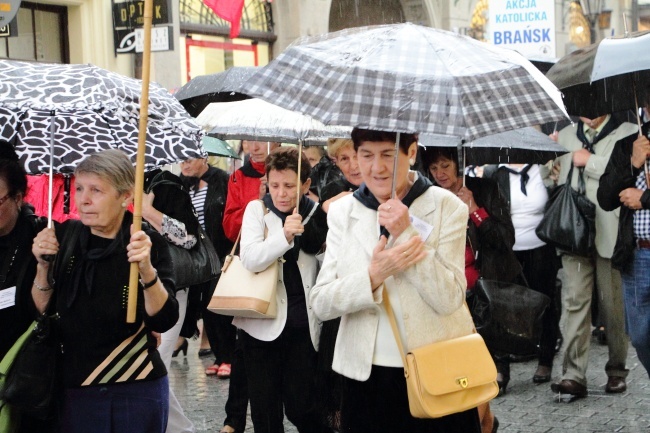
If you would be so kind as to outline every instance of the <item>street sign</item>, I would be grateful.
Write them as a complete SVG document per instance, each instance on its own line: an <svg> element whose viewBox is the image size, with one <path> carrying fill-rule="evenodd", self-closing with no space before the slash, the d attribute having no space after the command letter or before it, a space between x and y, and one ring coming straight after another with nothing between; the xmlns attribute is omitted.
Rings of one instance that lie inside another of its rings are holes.
<svg viewBox="0 0 650 433"><path fill-rule="evenodd" d="M17 13L21 2L21 0L0 0L0 26L5 26L9 24L13 19Z"/></svg>

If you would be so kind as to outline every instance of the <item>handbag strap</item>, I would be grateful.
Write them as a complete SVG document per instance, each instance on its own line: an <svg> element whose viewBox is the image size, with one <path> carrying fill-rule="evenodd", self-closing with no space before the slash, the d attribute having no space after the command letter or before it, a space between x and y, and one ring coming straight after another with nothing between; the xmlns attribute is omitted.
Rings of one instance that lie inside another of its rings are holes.
<svg viewBox="0 0 650 433"><path fill-rule="evenodd" d="M234 255L240 240L243 227L241 227L235 242L231 250L230 254L227 255L222 266L222 272L226 271L230 264ZM257 200L262 204L264 215L266 215L269 211L263 200ZM268 227L264 224L265 228L264 235L264 239L266 239L268 234Z"/></svg>
<svg viewBox="0 0 650 433"><path fill-rule="evenodd" d="M586 191L586 184L584 178L584 173L583 175L584 170L581 166L578 170L579 174L578 179L578 188L577 192L583 195L585 195ZM571 161L571 163L569 171L567 175L567 182L569 186L571 186L572 180L572 174L574 166L573 161Z"/></svg>
<svg viewBox="0 0 650 433"><path fill-rule="evenodd" d="M403 363L405 371L407 370L406 353L401 336L399 332L395 315L391 305L387 288L384 282L384 289L383 304L387 313L395 339L397 343ZM463 301L463 305L466 310L471 317L466 301ZM472 333L477 333L476 328L472 322Z"/></svg>

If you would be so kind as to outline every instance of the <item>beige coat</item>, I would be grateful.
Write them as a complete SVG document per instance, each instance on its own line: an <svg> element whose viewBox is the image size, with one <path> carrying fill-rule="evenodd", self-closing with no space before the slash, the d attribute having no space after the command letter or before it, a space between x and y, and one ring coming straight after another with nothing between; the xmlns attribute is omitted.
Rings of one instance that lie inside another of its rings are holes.
<svg viewBox="0 0 650 433"><path fill-rule="evenodd" d="M377 212L368 208L349 195L331 204L328 215L329 228L325 258L315 286L310 293L310 303L319 319L324 320L342 317L334 353L333 370L349 378L365 382L370 376L383 292L383 288L372 292L368 270L374 248L378 241ZM454 194L437 187L431 187L410 206L410 213L434 227L426 240L427 258L403 272L387 279L385 283L398 292L403 315L397 319L402 321L405 329L407 349L472 333L473 324L468 312L463 306L466 287L464 268L465 239L468 209ZM396 245L402 243L418 233L412 225L394 241Z"/></svg>
<svg viewBox="0 0 650 433"><path fill-rule="evenodd" d="M596 228L595 243L598 254L604 258L611 258L613 253L616 240L618 227L619 209L609 212L605 211L598 205L597 192L600 178L604 171L617 141L638 131L638 127L634 124L625 122L607 136L596 143L594 147L595 154L591 155L584 169L583 175L586 185L586 195L596 206L596 216L595 220ZM565 184L572 159L572 152L580 150L583 146L576 134L578 123L568 126L561 130L558 137L558 143L571 152L559 158L561 166L558 184ZM572 187L577 190L579 172L577 168L573 169Z"/></svg>

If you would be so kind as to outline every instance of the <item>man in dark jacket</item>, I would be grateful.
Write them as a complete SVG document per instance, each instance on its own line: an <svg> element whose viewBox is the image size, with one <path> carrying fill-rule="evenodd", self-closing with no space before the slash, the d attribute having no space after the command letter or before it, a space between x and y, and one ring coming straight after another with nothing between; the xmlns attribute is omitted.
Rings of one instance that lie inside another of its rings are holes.
<svg viewBox="0 0 650 433"><path fill-rule="evenodd" d="M613 266L621 272L623 286L627 332L642 364L650 376L650 275L648 271L650 267L650 191L644 165L650 154L650 142L648 138L650 127L650 122L643 125L641 135L633 134L620 141L615 147L604 172L599 181L597 196L600 206L607 211L612 211L620 207L620 214L617 238L612 259Z"/></svg>

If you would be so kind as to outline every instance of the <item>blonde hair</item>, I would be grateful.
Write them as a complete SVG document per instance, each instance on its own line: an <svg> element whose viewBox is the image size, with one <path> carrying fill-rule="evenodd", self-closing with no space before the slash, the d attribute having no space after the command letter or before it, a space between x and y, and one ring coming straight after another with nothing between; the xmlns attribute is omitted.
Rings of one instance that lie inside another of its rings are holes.
<svg viewBox="0 0 650 433"><path fill-rule="evenodd" d="M331 158L337 158L340 151L347 147L349 147L354 150L354 145L352 139L336 138L328 139L327 149L328 153Z"/></svg>
<svg viewBox="0 0 650 433"><path fill-rule="evenodd" d="M123 151L112 149L99 152L86 157L76 168L74 172L75 176L82 174L94 174L110 183L116 189L119 195L133 190L135 183L135 170L132 163Z"/></svg>

